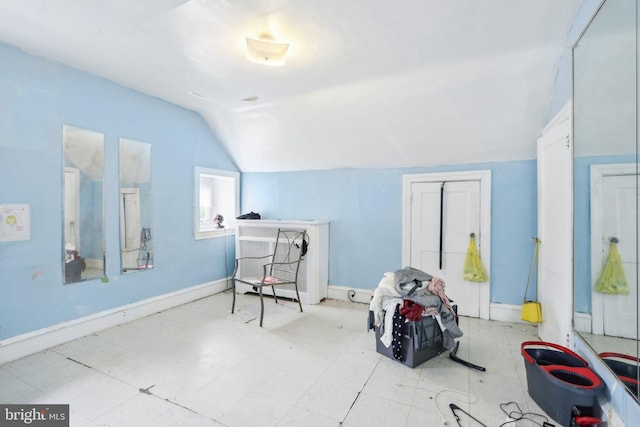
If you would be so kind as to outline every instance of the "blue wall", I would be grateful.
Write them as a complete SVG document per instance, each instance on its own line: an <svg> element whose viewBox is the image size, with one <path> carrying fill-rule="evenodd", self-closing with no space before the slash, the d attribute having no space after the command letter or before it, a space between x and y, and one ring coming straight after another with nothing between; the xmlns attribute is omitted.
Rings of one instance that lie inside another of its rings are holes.
<svg viewBox="0 0 640 427"><path fill-rule="evenodd" d="M230 266L218 261L233 247L222 239L194 241L192 220L193 166L237 170L199 115L82 72L28 55L7 45L0 45L2 110L0 116L0 180L12 183L1 188L0 203L30 203L32 211L32 239L27 242L0 243L0 289L5 297L0 301L0 339L166 292L223 277ZM425 168L344 170L243 174L242 211L257 210L266 218L327 219L331 221L330 284L371 289L376 286L383 272L399 268L401 261L402 174L491 168L493 174L491 302L520 304L526 282L531 252L530 237L536 234L536 164L530 161ZM108 285L95 282L62 286L61 258L62 226L62 160L61 139L63 123L105 133L105 164L106 236ZM117 140L121 137L153 143L153 220L156 270L133 275L119 276ZM567 68L560 69L553 106L561 106L567 94ZM581 16L589 16L597 0L586 1ZM18 309L22 301L29 301L31 316Z"/></svg>
<svg viewBox="0 0 640 427"><path fill-rule="evenodd" d="M492 203L491 302L520 305L525 290L533 246L530 238L536 235L537 223L536 161L527 161L476 164L472 165L401 169L357 169L272 173L243 173L242 212L254 211L269 219L321 219L330 221L330 284L354 288L375 289L384 272L402 268L402 175L406 174L488 169L492 170Z"/></svg>
<svg viewBox="0 0 640 427"><path fill-rule="evenodd" d="M484 169L492 169L492 208L491 303L521 304L525 288L533 249L530 237L537 235L537 185L536 160L410 169L387 169L341 170L276 173L243 173L242 212L258 211L266 218L299 219L325 219L331 221L330 265L330 284L357 288L374 289L383 273L400 267L402 238L402 175L410 173L441 172ZM572 78L571 51L570 46L577 38L602 0L585 0L567 37L567 42L560 59L548 119L552 119L571 98Z"/></svg>
<svg viewBox="0 0 640 427"><path fill-rule="evenodd" d="M169 292L226 277L233 266L224 262L226 249L228 261L234 258L233 239L193 240L193 167L198 166L237 171L236 167L215 139L208 126L198 114L94 76L31 55L0 43L0 181L0 204L25 203L31 207L31 237L30 241L0 242L0 339L6 338ZM105 133L105 175L104 180L107 284L98 280L62 285L62 186L63 178L62 131L65 124ZM154 246L155 270L122 276L119 271L119 215L118 150L120 137L152 143L153 162L152 166Z"/></svg>
<svg viewBox="0 0 640 427"><path fill-rule="evenodd" d="M585 0L580 9L568 34L565 43L566 47L563 51L558 65L558 69L554 83L552 100L547 119L548 122L553 118L572 97L572 51L571 46L573 46L599 7L603 0Z"/></svg>

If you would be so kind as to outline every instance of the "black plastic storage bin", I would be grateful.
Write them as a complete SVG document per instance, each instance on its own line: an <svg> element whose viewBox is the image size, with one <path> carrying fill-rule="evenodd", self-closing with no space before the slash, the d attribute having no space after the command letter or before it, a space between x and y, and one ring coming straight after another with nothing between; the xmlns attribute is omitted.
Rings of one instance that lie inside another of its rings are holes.
<svg viewBox="0 0 640 427"><path fill-rule="evenodd" d="M84 271L86 267L84 258L80 257L76 257L75 259L65 264L65 283L69 283L78 282L82 280L81 275L82 271Z"/></svg>
<svg viewBox="0 0 640 427"><path fill-rule="evenodd" d="M598 375L590 368L585 360L568 348L552 343L537 341L529 341L521 343L521 350L524 360L529 395L548 415L563 426L571 426L576 412L575 407L582 413L598 414L597 396L604 390L605 385Z"/></svg>
<svg viewBox="0 0 640 427"><path fill-rule="evenodd" d="M383 333L378 327L375 327L376 343L376 351L381 354L389 358L412 368L421 364L445 351L443 345L442 332L436 320L430 316L423 316L420 322L412 321L405 322L403 326L402 337L402 347L401 352L402 356L402 360L394 359L392 346L387 347L379 340Z"/></svg>

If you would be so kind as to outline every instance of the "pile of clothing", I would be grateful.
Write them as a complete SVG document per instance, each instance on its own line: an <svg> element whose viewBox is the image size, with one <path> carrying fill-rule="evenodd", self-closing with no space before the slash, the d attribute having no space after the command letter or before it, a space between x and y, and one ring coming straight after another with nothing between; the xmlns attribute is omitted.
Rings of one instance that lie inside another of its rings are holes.
<svg viewBox="0 0 640 427"><path fill-rule="evenodd" d="M463 335L458 326L456 319L457 315L445 293L445 284L443 280L417 269L408 267L392 272L386 273L374 291L370 306L373 325L382 331L380 340L387 348L393 345L393 353L397 360L401 353L402 326L407 321L420 321L423 316L432 316L437 322L442 332L444 348L451 349L456 346L455 339Z"/></svg>

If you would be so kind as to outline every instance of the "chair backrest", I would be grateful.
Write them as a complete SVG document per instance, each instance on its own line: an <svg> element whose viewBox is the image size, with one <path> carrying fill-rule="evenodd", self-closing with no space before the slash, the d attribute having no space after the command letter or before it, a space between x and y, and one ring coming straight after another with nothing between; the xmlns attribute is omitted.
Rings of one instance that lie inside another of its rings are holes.
<svg viewBox="0 0 640 427"><path fill-rule="evenodd" d="M296 281L300 265L306 254L309 243L309 238L307 232L303 230L285 230L279 229L277 235L272 261L274 263L287 263L280 265L281 264L272 265L270 275L276 277L290 281Z"/></svg>

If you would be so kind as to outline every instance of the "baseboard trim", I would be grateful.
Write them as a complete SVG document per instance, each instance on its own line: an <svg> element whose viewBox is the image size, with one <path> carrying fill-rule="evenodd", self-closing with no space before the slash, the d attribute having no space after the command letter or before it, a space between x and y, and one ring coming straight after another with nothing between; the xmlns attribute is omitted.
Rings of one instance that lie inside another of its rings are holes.
<svg viewBox="0 0 640 427"><path fill-rule="evenodd" d="M521 318L521 305L502 304L498 303L491 303L490 306L490 320L509 322L516 323L526 323Z"/></svg>
<svg viewBox="0 0 640 427"><path fill-rule="evenodd" d="M328 298L332 299L364 303L369 304L373 294L373 290L369 289L352 288L333 285L328 285ZM529 323L521 320L521 305L512 305L508 304L492 303L490 306L490 320L518 323Z"/></svg>
<svg viewBox="0 0 640 427"><path fill-rule="evenodd" d="M58 324L35 331L23 334L0 341L0 365L20 358L93 333L128 322L221 292L226 289L227 278L214 281L158 296L137 302ZM328 285L328 298L332 299L363 303L369 304L374 290ZM490 308L490 320L520 323L525 323L520 319L521 305L514 305L491 303ZM575 317L576 325L576 330L590 330L590 315L584 315Z"/></svg>
<svg viewBox="0 0 640 427"><path fill-rule="evenodd" d="M216 281L210 282L143 300L51 326L9 338L0 341L0 365L20 358L111 327L125 323L202 298L221 292L226 289L227 279L221 279Z"/></svg>
<svg viewBox="0 0 640 427"><path fill-rule="evenodd" d="M329 299L342 300L347 301L364 303L369 304L371 300L373 294L373 290L369 289L352 288L340 286L333 285L329 285L327 295Z"/></svg>
<svg viewBox="0 0 640 427"><path fill-rule="evenodd" d="M587 313L574 312L574 329L579 332L590 333L592 332L592 318L591 314Z"/></svg>
<svg viewBox="0 0 640 427"><path fill-rule="evenodd" d="M103 260L99 259L85 259L85 264L87 268L103 270L104 269L104 265Z"/></svg>

